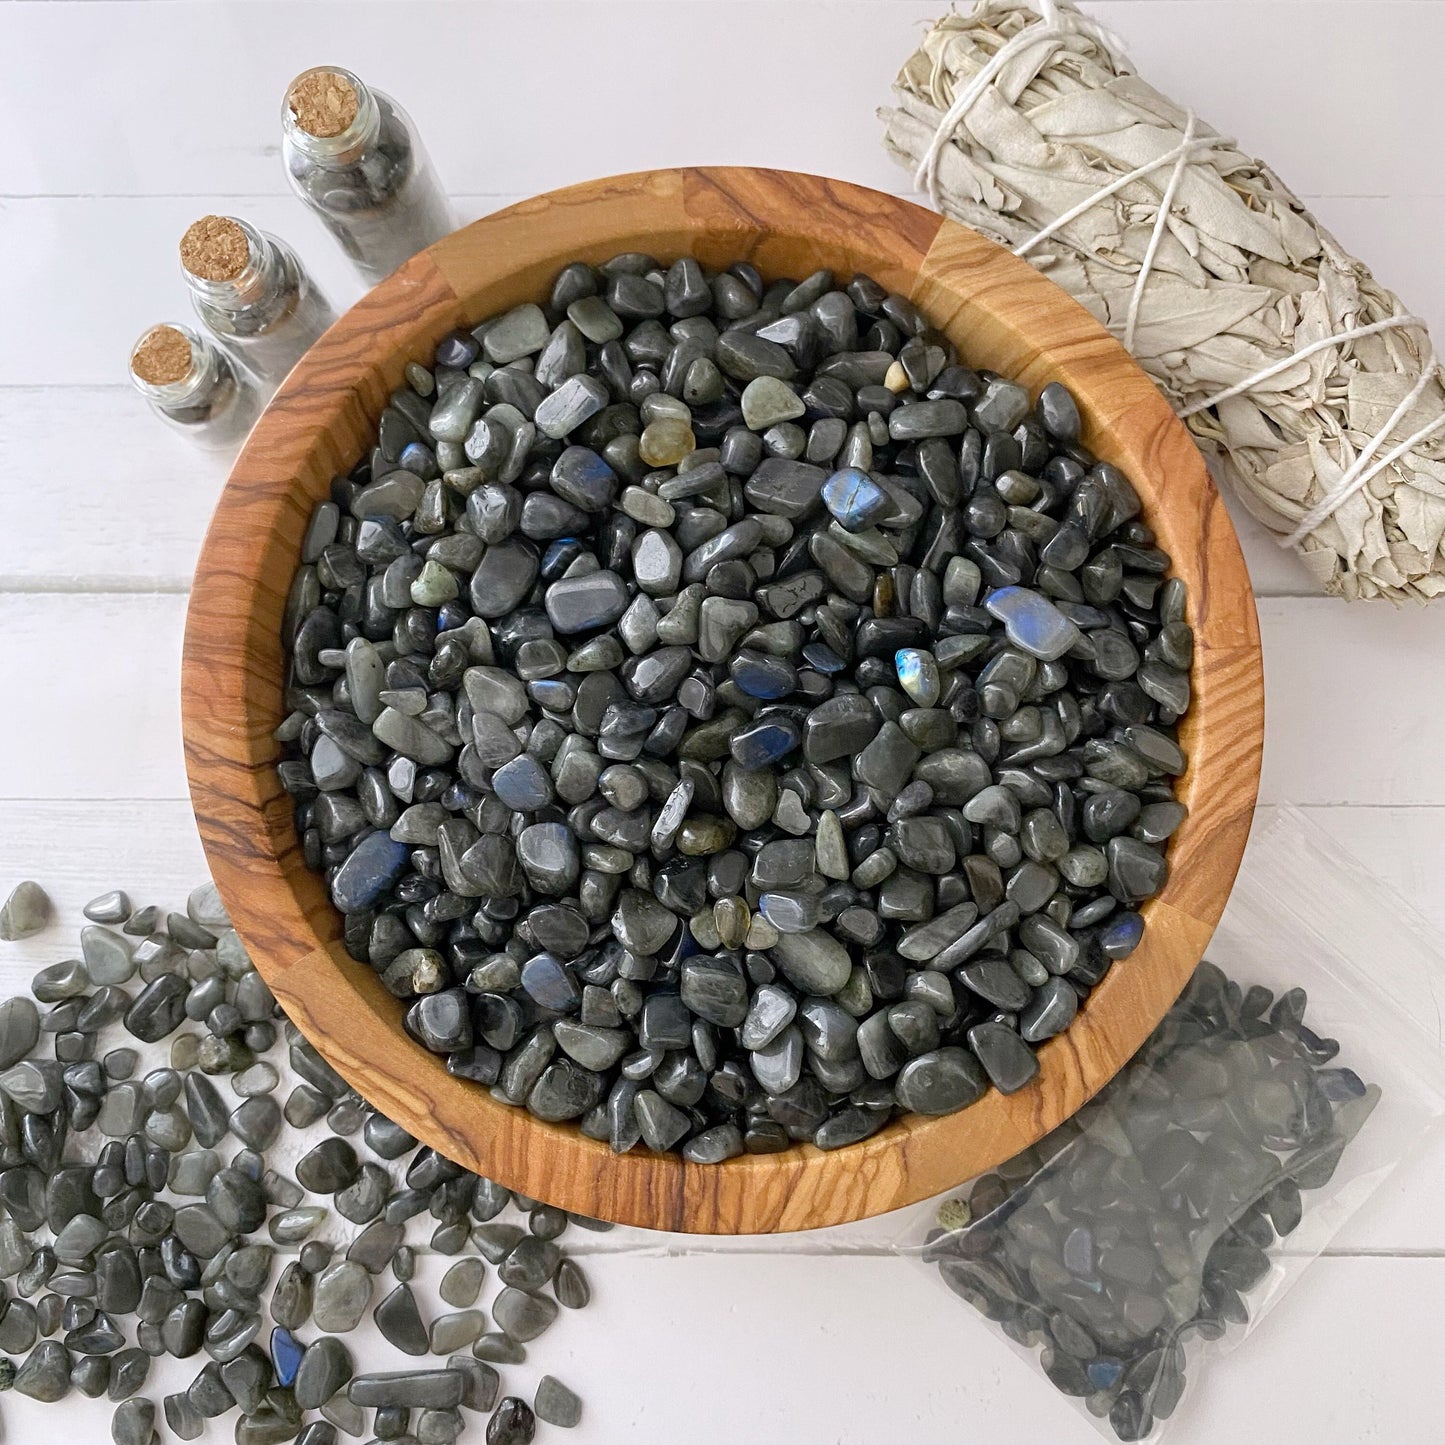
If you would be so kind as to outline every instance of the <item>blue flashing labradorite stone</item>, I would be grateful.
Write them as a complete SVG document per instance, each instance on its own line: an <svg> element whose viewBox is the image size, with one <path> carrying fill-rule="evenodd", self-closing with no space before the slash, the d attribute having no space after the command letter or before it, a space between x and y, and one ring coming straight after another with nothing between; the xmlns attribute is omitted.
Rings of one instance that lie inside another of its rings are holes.
<svg viewBox="0 0 1445 1445"><path fill-rule="evenodd" d="M480 353L480 345L470 333L460 330L449 334L438 343L435 354L435 361L438 366L459 369L464 369L473 363Z"/></svg>
<svg viewBox="0 0 1445 1445"><path fill-rule="evenodd" d="M398 459L400 467L411 472L425 481L431 480L441 475L435 455L431 448L420 442L412 442L403 448Z"/></svg>
<svg viewBox="0 0 1445 1445"><path fill-rule="evenodd" d="M541 1007L568 1013L579 1005L581 996L576 982L560 960L550 953L539 953L524 963L521 973L522 986L530 997Z"/></svg>
<svg viewBox="0 0 1445 1445"><path fill-rule="evenodd" d="M750 650L744 650L734 657L729 668L731 679L740 690L749 696L764 700L780 699L793 691L797 682L796 669L787 660L772 657Z"/></svg>
<svg viewBox="0 0 1445 1445"><path fill-rule="evenodd" d="M272 1330L270 1343L271 1353L276 1378L280 1386L287 1389L294 1384L301 1364L303 1348L287 1328L279 1327Z"/></svg>
<svg viewBox="0 0 1445 1445"><path fill-rule="evenodd" d="M552 541L544 552L540 570L543 578L549 581L559 579L571 564L586 550L579 539L572 537L562 537Z"/></svg>
<svg viewBox="0 0 1445 1445"><path fill-rule="evenodd" d="M1065 1268L1076 1277L1091 1279L1094 1275L1094 1242L1092 1232L1084 1226L1076 1226L1065 1238L1062 1250L1062 1258Z"/></svg>
<svg viewBox="0 0 1445 1445"><path fill-rule="evenodd" d="M890 506L890 498L867 473L857 468L844 468L832 474L824 483L821 492L825 507L847 531L861 531Z"/></svg>
<svg viewBox="0 0 1445 1445"><path fill-rule="evenodd" d="M791 719L775 718L755 722L741 729L733 736L730 746L732 757L739 767L747 771L755 771L780 760L797 747L801 740L801 730Z"/></svg>
<svg viewBox="0 0 1445 1445"><path fill-rule="evenodd" d="M806 643L803 649L803 656L810 666L820 672L831 675L842 671L847 664L827 644L820 641Z"/></svg>
<svg viewBox="0 0 1445 1445"><path fill-rule="evenodd" d="M1119 914L1108 922L1099 935L1099 945L1106 956L1115 960L1126 958L1135 950L1142 939L1144 930L1144 921L1139 913L1131 911Z"/></svg>
<svg viewBox="0 0 1445 1445"><path fill-rule="evenodd" d="M901 648L895 652L895 668L900 684L909 696L919 707L930 708L936 705L941 694L941 681L937 663L930 651L912 648Z"/></svg>
<svg viewBox="0 0 1445 1445"><path fill-rule="evenodd" d="M1112 1389L1118 1382L1123 1372L1123 1363L1118 1359L1100 1356L1090 1361L1085 1366L1085 1372L1091 1384L1096 1390L1105 1391Z"/></svg>
<svg viewBox="0 0 1445 1445"><path fill-rule="evenodd" d="M1043 594L1023 586L1005 586L990 592L983 603L987 611L1003 623L1009 641L1018 648L1045 661L1057 660L1083 637L1078 628Z"/></svg>
<svg viewBox="0 0 1445 1445"><path fill-rule="evenodd" d="M817 900L813 895L795 892L770 892L760 895L758 909L765 920L781 933L801 934L815 928L819 920L819 909Z"/></svg>
<svg viewBox="0 0 1445 1445"><path fill-rule="evenodd" d="M365 838L340 866L332 882L332 895L335 905L342 913L349 914L364 911L399 877L408 860L410 850L408 845L394 841L386 831L377 831Z"/></svg>
<svg viewBox="0 0 1445 1445"><path fill-rule="evenodd" d="M450 631L463 626L472 616L470 609L460 601L452 600L443 604L437 611L436 623L438 633Z"/></svg>
<svg viewBox="0 0 1445 1445"><path fill-rule="evenodd" d="M601 455L589 448L578 446L568 446L554 464L551 475L552 491L586 512L597 513L605 511L612 503L618 484L617 474Z"/></svg>

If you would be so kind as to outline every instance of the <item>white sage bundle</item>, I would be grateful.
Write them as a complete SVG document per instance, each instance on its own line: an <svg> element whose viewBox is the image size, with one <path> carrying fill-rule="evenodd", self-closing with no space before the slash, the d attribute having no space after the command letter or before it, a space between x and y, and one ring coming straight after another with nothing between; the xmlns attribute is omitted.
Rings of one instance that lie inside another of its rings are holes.
<svg viewBox="0 0 1445 1445"><path fill-rule="evenodd" d="M1204 450L1233 480L1250 511L1299 553L1324 591L1344 596L1426 600L1445 590L1445 386L1425 327L1325 230L1268 168L1147 85L1130 68L1110 35L1063 0L1041 0L1042 17L1021 0L979 0L970 15L951 14L935 23L897 78L895 107L883 110L886 146L944 211L1023 255L1079 300L1122 342L1163 389Z"/></svg>

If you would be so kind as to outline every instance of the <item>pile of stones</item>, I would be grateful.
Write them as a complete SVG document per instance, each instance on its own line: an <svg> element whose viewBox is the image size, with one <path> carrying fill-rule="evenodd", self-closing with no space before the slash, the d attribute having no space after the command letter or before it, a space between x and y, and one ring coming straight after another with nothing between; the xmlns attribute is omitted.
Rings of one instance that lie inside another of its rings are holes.
<svg viewBox="0 0 1445 1445"><path fill-rule="evenodd" d="M1270 1245L1294 1231L1302 1216L1301 1192L1323 1188L1380 1097L1380 1089L1334 1061L1341 1046L1303 1023L1308 998L1299 987L1276 996L1260 985L1243 989L1206 960L1147 1045L1095 1101L1036 1146L975 1183L966 1198L946 1201L925 1251L949 1286L1023 1347L1040 1349L1042 1369L1054 1386L1109 1422L1119 1440L1141 1441L1175 1410L1185 1388L1186 1346L1217 1339L1250 1318L1245 1295L1272 1272Z"/></svg>
<svg viewBox="0 0 1445 1445"><path fill-rule="evenodd" d="M863 276L768 283L746 262L721 272L630 254L562 270L549 297L447 335L382 410L376 444L314 509L284 620L289 671L281 769L308 864L325 874L352 956L379 972L412 1039L497 1098L627 1150L641 1143L703 1164L809 1141L826 1150L868 1138L899 1112L943 1114L1034 1078L1034 1046L1069 1027L1081 999L1142 937L1141 903L1165 886L1167 841L1185 816L1172 785L1186 765L1174 727L1189 705L1192 640L1184 596L1124 474L1083 447L1075 399L1054 383L1035 400L1013 380L970 368L910 302Z"/></svg>
<svg viewBox="0 0 1445 1445"><path fill-rule="evenodd" d="M338 1435L448 1445L463 1433L467 1412L488 1413L487 1445L527 1445L539 1420L566 1427L579 1422L582 1403L562 1382L546 1375L530 1401L502 1393L498 1366L515 1366L560 1313L589 1303L589 1281L558 1241L570 1227L607 1228L521 1196L445 1160L363 1102L283 1017L208 883L191 893L185 913L138 907L116 890L91 901L77 959L41 968L28 995L0 1001L0 1279L0 1386L51 1403L75 1391L115 1402L114 1445L156 1445L158 1420L179 1441L198 1439L209 1419L236 1412L236 1445L336 1445ZM454 1258L438 1288L445 1311L424 1310L412 1286L419 1248L406 1240L412 1220L426 1225L428 1249ZM412 1363L378 1372L359 1369L344 1339L370 1312L381 1335ZM45 923L50 905L34 883L13 894L6 915L10 937L23 937ZM156 1402L142 1394L160 1356L201 1362L189 1384ZM484 1311L477 1303L492 1272L501 1288ZM283 1071L294 1085L280 1102Z"/></svg>

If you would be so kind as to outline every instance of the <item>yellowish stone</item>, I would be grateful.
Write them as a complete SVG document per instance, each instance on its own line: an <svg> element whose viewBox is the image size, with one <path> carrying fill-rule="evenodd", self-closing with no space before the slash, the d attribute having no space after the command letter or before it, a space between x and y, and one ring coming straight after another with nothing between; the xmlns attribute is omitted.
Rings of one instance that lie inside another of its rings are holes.
<svg viewBox="0 0 1445 1445"><path fill-rule="evenodd" d="M750 921L750 911L746 903L741 897L731 896L718 900L713 907L713 915L716 931L723 947L733 949L741 947L747 935Z"/></svg>
<svg viewBox="0 0 1445 1445"><path fill-rule="evenodd" d="M722 851L731 845L736 835L736 828L731 819L703 815L688 818L683 824L677 840L678 851L687 856L706 856Z"/></svg>
<svg viewBox="0 0 1445 1445"><path fill-rule="evenodd" d="M641 459L647 464L654 467L675 466L696 449L696 441L690 425L679 418L663 417L647 425L639 439L639 452Z"/></svg>

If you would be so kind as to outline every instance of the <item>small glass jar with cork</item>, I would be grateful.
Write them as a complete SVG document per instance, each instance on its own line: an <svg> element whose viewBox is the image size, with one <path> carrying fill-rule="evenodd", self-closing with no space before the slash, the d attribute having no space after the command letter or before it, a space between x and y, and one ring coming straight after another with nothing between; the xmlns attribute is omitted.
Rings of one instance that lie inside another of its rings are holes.
<svg viewBox="0 0 1445 1445"><path fill-rule="evenodd" d="M260 411L261 397L252 377L217 346L186 326L166 324L152 327L138 340L130 355L129 370L132 382L160 418L203 448L220 451L236 446L245 438Z"/></svg>
<svg viewBox="0 0 1445 1445"><path fill-rule="evenodd" d="M199 319L256 374L268 392L278 384L304 352L335 319L335 314L290 247L237 218L209 215L191 224L179 245L182 272Z"/></svg>
<svg viewBox="0 0 1445 1445"><path fill-rule="evenodd" d="M455 229L455 217L408 114L393 100L339 67L317 67L302 74L289 86L283 108L283 155L292 189L320 217L369 284L375 284L417 252Z"/></svg>

